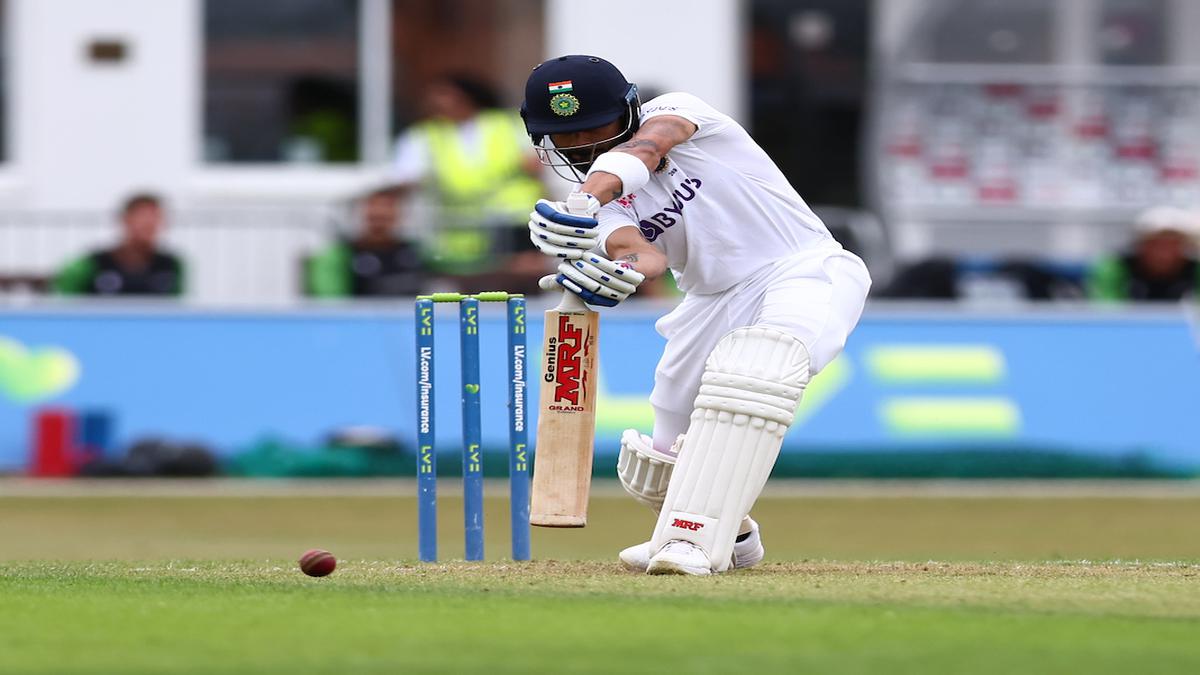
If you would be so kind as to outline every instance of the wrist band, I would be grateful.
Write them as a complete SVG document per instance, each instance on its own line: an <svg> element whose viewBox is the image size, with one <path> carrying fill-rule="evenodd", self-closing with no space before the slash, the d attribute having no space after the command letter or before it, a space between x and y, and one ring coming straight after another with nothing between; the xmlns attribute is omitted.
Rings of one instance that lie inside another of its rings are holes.
<svg viewBox="0 0 1200 675"><path fill-rule="evenodd" d="M643 162L632 154L616 151L611 151L600 155L593 163L587 174L588 179L596 172L608 173L618 177L622 184L622 196L638 191L646 185L651 177L649 171Z"/></svg>

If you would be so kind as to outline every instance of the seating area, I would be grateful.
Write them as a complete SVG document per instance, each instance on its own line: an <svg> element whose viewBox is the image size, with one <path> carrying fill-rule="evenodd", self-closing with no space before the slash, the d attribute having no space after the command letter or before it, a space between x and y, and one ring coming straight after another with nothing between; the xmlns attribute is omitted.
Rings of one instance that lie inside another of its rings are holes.
<svg viewBox="0 0 1200 675"><path fill-rule="evenodd" d="M1200 198L1200 87L1194 84L1149 86L1129 84L1022 84L984 82L976 83L897 83L881 108L879 166L881 197L899 207L1099 208L1143 204L1193 202Z"/></svg>

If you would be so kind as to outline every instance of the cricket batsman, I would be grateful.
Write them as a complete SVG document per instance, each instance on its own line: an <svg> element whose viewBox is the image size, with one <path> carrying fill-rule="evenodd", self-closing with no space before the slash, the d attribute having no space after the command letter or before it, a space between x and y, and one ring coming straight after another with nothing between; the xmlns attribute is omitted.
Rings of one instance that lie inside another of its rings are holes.
<svg viewBox="0 0 1200 675"><path fill-rule="evenodd" d="M563 287L593 306L613 307L632 294L640 283L671 271L685 298L655 326L668 343L654 373L652 436L628 429L622 436L617 470L624 489L659 514L649 541L620 552L624 565L653 574L703 575L756 565L765 555L759 527L749 514L771 471L808 381L839 354L860 316L871 282L861 259L842 248L769 157L737 122L691 94L668 93L641 104L636 89L613 64L597 57L570 54L537 65L528 79L521 117L542 161L580 185L565 202L539 201L530 216L531 241L543 253L561 259L557 273L542 280L543 288Z"/></svg>

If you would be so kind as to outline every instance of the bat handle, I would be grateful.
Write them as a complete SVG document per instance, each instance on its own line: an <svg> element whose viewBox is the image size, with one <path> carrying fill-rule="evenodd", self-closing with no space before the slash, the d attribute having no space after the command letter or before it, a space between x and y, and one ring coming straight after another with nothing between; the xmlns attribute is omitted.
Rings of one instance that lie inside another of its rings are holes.
<svg viewBox="0 0 1200 675"><path fill-rule="evenodd" d="M589 211L589 204L595 199L593 195L581 192L575 192L568 195L565 204L568 213L578 216L585 217L594 217Z"/></svg>
<svg viewBox="0 0 1200 675"><path fill-rule="evenodd" d="M588 211L590 195L583 193L577 192L569 195L566 200L567 211L573 215L585 217L594 217ZM561 312L585 312L590 310L580 297L569 291L564 291L562 300L555 310Z"/></svg>
<svg viewBox="0 0 1200 675"><path fill-rule="evenodd" d="M569 291L564 291L563 296L555 311L562 312L582 312L589 311L589 309L582 299L577 295Z"/></svg>

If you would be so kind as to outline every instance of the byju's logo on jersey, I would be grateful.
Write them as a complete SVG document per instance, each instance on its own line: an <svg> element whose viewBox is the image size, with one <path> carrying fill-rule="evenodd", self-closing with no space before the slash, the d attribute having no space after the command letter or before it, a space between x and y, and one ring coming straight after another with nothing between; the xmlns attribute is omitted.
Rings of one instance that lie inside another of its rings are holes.
<svg viewBox="0 0 1200 675"><path fill-rule="evenodd" d="M682 212L687 202L692 201L697 195L702 183L700 179L692 177L683 181L672 193L672 205L646 219L639 220L639 228L647 241L653 242L667 229L677 224L682 218Z"/></svg>

